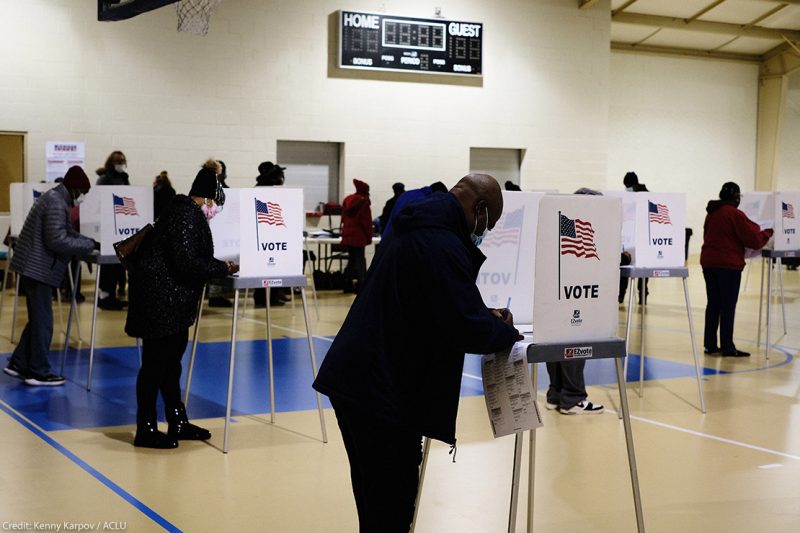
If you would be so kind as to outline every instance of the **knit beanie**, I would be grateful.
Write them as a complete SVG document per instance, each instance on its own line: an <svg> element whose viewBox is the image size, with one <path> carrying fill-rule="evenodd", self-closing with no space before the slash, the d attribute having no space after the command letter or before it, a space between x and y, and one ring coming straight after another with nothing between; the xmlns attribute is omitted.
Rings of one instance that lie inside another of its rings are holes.
<svg viewBox="0 0 800 533"><path fill-rule="evenodd" d="M64 186L68 189L77 189L84 193L88 192L91 186L90 182L85 172L81 167L76 165L69 168L64 177L63 182Z"/></svg>
<svg viewBox="0 0 800 533"><path fill-rule="evenodd" d="M189 196L195 196L203 198L213 199L217 205L222 206L225 201L225 196L220 183L214 170L204 167L198 173L193 183L189 192Z"/></svg>

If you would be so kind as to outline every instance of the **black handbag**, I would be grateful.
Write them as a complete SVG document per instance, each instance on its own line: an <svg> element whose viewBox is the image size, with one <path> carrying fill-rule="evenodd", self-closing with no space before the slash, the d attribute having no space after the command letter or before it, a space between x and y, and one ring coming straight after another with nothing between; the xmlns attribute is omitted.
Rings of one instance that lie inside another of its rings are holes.
<svg viewBox="0 0 800 533"><path fill-rule="evenodd" d="M120 262L123 266L128 267L136 258L139 250L146 237L150 234L154 227L152 223L148 223L133 235L123 240L114 243L113 246L116 254Z"/></svg>

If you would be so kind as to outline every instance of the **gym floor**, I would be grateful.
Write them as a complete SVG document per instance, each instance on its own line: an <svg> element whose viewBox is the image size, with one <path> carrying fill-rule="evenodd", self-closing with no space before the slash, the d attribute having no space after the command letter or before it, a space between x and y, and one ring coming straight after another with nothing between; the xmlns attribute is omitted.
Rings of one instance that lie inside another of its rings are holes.
<svg viewBox="0 0 800 533"><path fill-rule="evenodd" d="M353 532L358 530L345 453L333 412L324 401L328 443L322 443L300 298L273 310L276 414L271 424L264 309L246 308L240 321L229 454L222 454L232 309L205 308L188 410L191 418L213 432L210 442L181 442L179 449L166 451L133 448L138 353L134 340L123 334L125 312L99 310L93 386L86 391L91 304L79 305L82 344L75 335L65 359L65 387L33 388L0 373L0 445L6 454L0 468L0 525L3 530L72 529L147 531ZM690 267L689 286L707 410L701 413L682 287L680 279L652 279L646 308L644 393L639 396L639 314L634 315L628 376L628 392L645 521L648 531L797 532L800 526L800 368L794 359L800 345L800 272L783 271L787 335L783 335L781 306L773 305L772 336L775 345L768 361L756 344L761 266L756 262L744 272L736 320L737 347L754 353L749 359L702 355L704 284L696 260ZM619 403L613 360L596 360L587 363L590 400L606 405L606 413L594 416L566 416L544 410L545 370L540 368L538 385L545 426L537 431L534 523L536 532L635 532L636 526L623 427L616 415ZM458 424L458 453L455 465L446 445L433 443L417 523L417 532L506 532L514 438L493 439L483 400L478 356L469 355L466 362ZM318 293L318 319L309 290L309 307L318 364L345 316L354 296L327 291ZM11 353L12 292L6 292L0 317L0 353ZM57 307L52 363L59 370L64 337ZM522 483L517 531L525 531L526 483ZM15 336L25 324L24 301L20 300ZM82 289L90 301L94 278L86 275ZM624 335L627 303L619 308L620 335Z"/></svg>

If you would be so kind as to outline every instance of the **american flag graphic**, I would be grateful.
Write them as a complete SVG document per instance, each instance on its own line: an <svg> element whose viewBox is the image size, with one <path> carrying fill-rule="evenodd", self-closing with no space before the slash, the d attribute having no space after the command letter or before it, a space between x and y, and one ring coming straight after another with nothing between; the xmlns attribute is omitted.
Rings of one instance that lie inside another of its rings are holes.
<svg viewBox="0 0 800 533"><path fill-rule="evenodd" d="M785 218L795 218L794 214L793 205L788 203L782 202L782 217Z"/></svg>
<svg viewBox="0 0 800 533"><path fill-rule="evenodd" d="M482 247L502 246L510 244L519 245L524 215L524 206L516 210L503 215L492 231L487 233L486 237L482 243Z"/></svg>
<svg viewBox="0 0 800 533"><path fill-rule="evenodd" d="M589 258L593 257L599 260L594 239L594 231L590 222L583 221L577 218L573 220L560 213L560 254L565 255L570 254L579 257Z"/></svg>
<svg viewBox="0 0 800 533"><path fill-rule="evenodd" d="M667 206L663 204L656 204L652 202L648 201L649 211L649 222L653 222L661 224L667 224L671 225L671 221L669 215L669 210Z"/></svg>
<svg viewBox="0 0 800 533"><path fill-rule="evenodd" d="M42 196L42 192L41 191L33 190L33 199L35 200Z"/></svg>
<svg viewBox="0 0 800 533"><path fill-rule="evenodd" d="M126 215L138 215L138 213L134 199L129 197L122 197L112 194L113 198L114 211L115 215L119 214Z"/></svg>
<svg viewBox="0 0 800 533"><path fill-rule="evenodd" d="M257 223L265 223L269 225L285 226L280 205L276 203L267 201L266 203L255 198Z"/></svg>

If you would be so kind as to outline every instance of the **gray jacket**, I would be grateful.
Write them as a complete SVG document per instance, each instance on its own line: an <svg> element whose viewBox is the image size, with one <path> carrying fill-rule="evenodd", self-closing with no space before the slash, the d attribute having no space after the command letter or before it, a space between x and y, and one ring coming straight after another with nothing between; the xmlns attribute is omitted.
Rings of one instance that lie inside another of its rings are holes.
<svg viewBox="0 0 800 533"><path fill-rule="evenodd" d="M10 269L19 274L54 287L60 286L64 277L66 265L72 256L81 256L90 254L94 248L94 241L73 230L70 220L70 209L73 203L70 193L62 183L46 192L35 202L26 219L15 247L11 262Z"/></svg>

